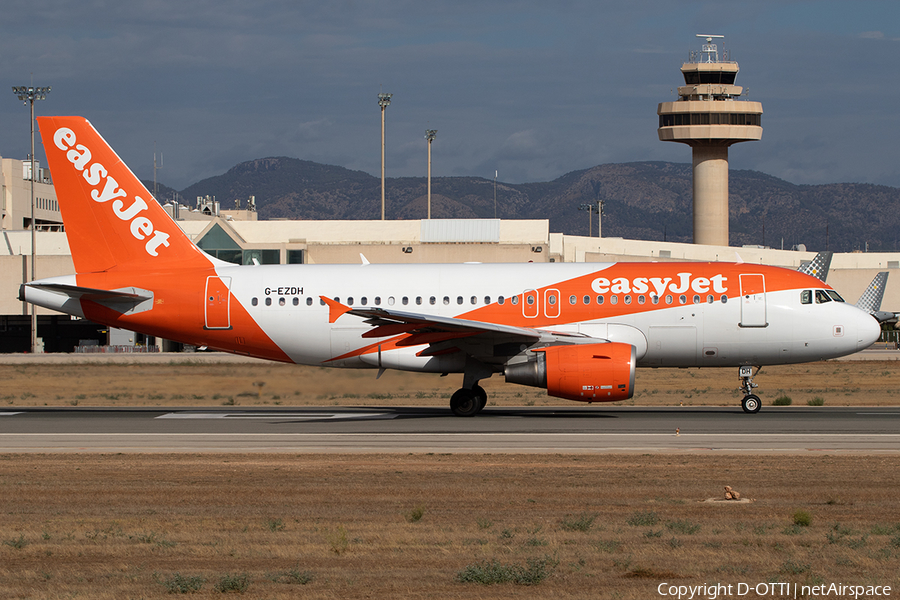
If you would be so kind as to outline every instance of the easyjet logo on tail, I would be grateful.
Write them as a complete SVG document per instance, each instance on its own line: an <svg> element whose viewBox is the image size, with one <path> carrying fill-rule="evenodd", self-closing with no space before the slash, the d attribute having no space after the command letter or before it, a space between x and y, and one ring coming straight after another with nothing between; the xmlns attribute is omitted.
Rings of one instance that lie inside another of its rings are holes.
<svg viewBox="0 0 900 600"><path fill-rule="evenodd" d="M76 135L71 129L63 127L54 132L53 140L57 148L65 152L68 160L82 175L87 183L95 188L90 193L92 199L98 203L106 203L112 200L111 209L117 218L129 223L130 232L135 239L146 242L144 248L150 256L156 257L160 247L169 247L169 234L155 229L153 222L146 216L140 214L148 209L147 203L140 196L135 196L133 201L129 206L125 206L128 195L108 172L105 166L98 162L91 162L92 155L90 149L81 144L76 144Z"/></svg>

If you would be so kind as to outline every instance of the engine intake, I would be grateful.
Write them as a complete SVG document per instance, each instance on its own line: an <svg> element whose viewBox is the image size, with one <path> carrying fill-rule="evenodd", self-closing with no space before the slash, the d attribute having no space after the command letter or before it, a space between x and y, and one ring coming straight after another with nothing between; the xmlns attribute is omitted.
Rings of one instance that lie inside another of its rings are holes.
<svg viewBox="0 0 900 600"><path fill-rule="evenodd" d="M528 361L506 365L505 371L506 382L545 388L550 396L585 402L600 402L624 400L632 397L635 383L636 353L633 345L613 342L610 343L550 346L530 351Z"/></svg>

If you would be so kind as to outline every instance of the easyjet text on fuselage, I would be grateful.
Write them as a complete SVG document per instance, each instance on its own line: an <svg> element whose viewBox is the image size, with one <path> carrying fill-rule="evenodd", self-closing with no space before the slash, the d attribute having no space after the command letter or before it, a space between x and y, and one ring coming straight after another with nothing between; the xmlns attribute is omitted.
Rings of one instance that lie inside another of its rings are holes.
<svg viewBox="0 0 900 600"><path fill-rule="evenodd" d="M691 290L698 294L712 293L721 294L727 293L728 289L725 283L728 278L721 274L710 277L694 277L692 273L677 273L675 277L638 277L630 279L624 277L612 278L597 277L591 283L591 289L598 294L612 293L617 294L627 294L631 293L640 294L651 292L657 296L661 296L668 292L674 294L683 294Z"/></svg>

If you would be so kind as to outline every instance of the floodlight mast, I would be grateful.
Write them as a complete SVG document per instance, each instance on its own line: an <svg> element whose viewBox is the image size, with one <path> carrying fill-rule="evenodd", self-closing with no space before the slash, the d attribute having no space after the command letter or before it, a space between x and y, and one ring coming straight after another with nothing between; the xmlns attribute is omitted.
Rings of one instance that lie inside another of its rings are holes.
<svg viewBox="0 0 900 600"><path fill-rule="evenodd" d="M34 183L35 175L35 153L34 130L34 100L44 100L51 89L50 85L43 87L23 86L12 86L13 93L24 103L30 105L31 159L30 179L31 183L31 281L36 281L36 239L35 232L36 228ZM37 351L37 324L36 305L31 306L31 351L34 355Z"/></svg>
<svg viewBox="0 0 900 600"><path fill-rule="evenodd" d="M426 130L426 134L425 137L428 142L428 155L427 200L427 219L431 220L431 146L436 136L437 130Z"/></svg>
<svg viewBox="0 0 900 600"><path fill-rule="evenodd" d="M392 94L388 93L378 93L378 103L381 108L381 220L385 220L385 111L386 107L390 105Z"/></svg>

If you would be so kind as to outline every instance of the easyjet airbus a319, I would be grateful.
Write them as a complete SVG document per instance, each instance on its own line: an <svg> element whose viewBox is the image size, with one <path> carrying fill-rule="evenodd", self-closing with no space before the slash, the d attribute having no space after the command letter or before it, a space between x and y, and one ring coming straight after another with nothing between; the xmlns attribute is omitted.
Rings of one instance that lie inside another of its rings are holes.
<svg viewBox="0 0 900 600"><path fill-rule="evenodd" d="M38 120L77 274L26 283L19 293L24 301L111 326L220 350L279 361L328 367L388 369L462 374L462 387L450 397L450 409L458 416L475 416L488 400L479 381L501 372L510 383L546 388L549 395L588 403L626 400L634 394L635 367L739 367L745 412L758 412L761 400L753 393L753 367L820 360L855 353L879 339L879 323L812 275L782 268L735 263L475 264L381 265L233 265L199 251L86 119L78 117L43 117Z"/></svg>

